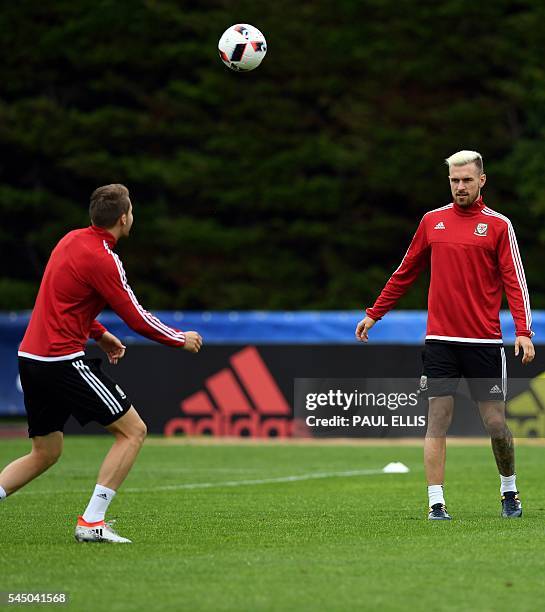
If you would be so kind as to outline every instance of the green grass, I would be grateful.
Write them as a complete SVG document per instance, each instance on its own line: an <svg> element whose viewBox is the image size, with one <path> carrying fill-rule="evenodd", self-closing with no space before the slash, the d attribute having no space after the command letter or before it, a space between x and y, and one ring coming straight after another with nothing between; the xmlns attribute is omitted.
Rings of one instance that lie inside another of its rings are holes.
<svg viewBox="0 0 545 612"><path fill-rule="evenodd" d="M109 517L118 516L117 530L135 541L131 546L81 545L72 540L75 518L85 507L101 459L110 443L106 438L67 438L64 457L51 471L0 505L0 591L64 591L70 595L70 610L310 610L535 610L542 607L545 533L545 503L543 487L543 448L521 446L517 451L519 480L525 512L523 520L499 519L498 478L489 447L450 447L447 465L447 499L453 522L425 521L427 501L419 447L247 445L163 446L153 442L145 446L131 475L110 508ZM291 475L380 468L390 461L402 461L411 467L410 474L340 477L238 486L160 490L169 485L266 479ZM0 465L27 451L28 441L1 441Z"/></svg>

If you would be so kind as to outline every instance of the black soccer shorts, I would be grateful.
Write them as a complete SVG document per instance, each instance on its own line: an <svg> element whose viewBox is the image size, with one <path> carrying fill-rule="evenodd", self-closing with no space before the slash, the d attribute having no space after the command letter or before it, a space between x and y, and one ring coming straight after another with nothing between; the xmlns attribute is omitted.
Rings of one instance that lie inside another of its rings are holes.
<svg viewBox="0 0 545 612"><path fill-rule="evenodd" d="M466 378L472 399L476 401L505 401L507 389L507 376L504 346L496 344L465 345L443 342L427 341L422 355L423 363L423 374L427 379L427 397L435 397L455 395L460 378Z"/></svg>
<svg viewBox="0 0 545 612"><path fill-rule="evenodd" d="M63 431L65 423L72 414L82 426L93 420L105 426L111 424L125 414L132 404L124 392L101 368L102 359L88 359L80 358L64 361L47 362L19 357L19 370L28 422L29 437L46 435L55 431Z"/></svg>

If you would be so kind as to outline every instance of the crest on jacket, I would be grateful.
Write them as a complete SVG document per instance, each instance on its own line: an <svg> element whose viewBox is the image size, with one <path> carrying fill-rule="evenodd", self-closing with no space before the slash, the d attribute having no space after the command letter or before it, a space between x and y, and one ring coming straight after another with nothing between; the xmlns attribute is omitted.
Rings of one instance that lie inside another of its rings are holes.
<svg viewBox="0 0 545 612"><path fill-rule="evenodd" d="M478 223L476 227L474 233L475 235L482 236L486 236L487 234L488 224L486 223Z"/></svg>

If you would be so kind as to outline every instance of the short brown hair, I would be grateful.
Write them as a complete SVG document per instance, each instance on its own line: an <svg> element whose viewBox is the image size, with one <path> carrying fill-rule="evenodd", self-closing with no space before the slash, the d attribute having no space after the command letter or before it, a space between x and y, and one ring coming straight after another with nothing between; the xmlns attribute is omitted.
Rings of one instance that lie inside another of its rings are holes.
<svg viewBox="0 0 545 612"><path fill-rule="evenodd" d="M89 211L92 224L99 227L106 228L113 227L121 215L128 213L130 205L129 192L127 188L121 184L110 184L96 189L91 195Z"/></svg>

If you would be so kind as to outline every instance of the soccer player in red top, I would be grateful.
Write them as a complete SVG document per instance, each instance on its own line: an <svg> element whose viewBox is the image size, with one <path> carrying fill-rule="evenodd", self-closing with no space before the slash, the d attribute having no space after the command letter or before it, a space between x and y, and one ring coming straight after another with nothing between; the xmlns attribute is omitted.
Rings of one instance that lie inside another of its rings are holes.
<svg viewBox="0 0 545 612"><path fill-rule="evenodd" d="M474 151L459 151L447 159L453 202L424 215L404 258L385 286L373 307L366 310L366 317L357 324L356 337L363 342L368 342L368 332L396 303L427 265L431 265L426 341L423 356L423 386L427 388L429 400L428 424L424 447L424 461L428 485L429 509L428 518L432 520L448 520L443 490L446 450L446 434L452 419L455 393L460 377L466 377L473 398L478 404L483 423L491 437L492 447L500 476L500 489L503 517L521 517L522 509L516 485L513 439L505 420L506 374L505 359L499 316L503 289L506 294L516 329L515 356L522 352L522 363L527 364L534 359L535 353L532 341L530 302L522 263L513 227L509 219L487 207L480 196L486 181L481 154Z"/></svg>
<svg viewBox="0 0 545 612"><path fill-rule="evenodd" d="M114 436L115 440L99 471L97 483L85 512L78 518L75 535L78 542L105 542L128 543L128 539L118 535L104 519L108 506L133 465L146 435L146 426L124 392L100 367L101 359L86 359L84 351L89 338L94 339L106 354L112 365L124 357L126 346L95 319L107 304L136 332L159 343L197 353L202 345L202 337L195 331L182 332L166 325L142 307L129 286L121 261L113 249L118 239L129 236L133 220L132 205L127 187L115 184L97 188L91 196L90 209L91 227L70 231L53 249L43 277L31 318L19 350L19 369L32 444L31 452L11 463L0 473L0 501L19 489L53 465L61 455L63 444L63 428L71 414L83 425L91 421L99 422Z"/></svg>

